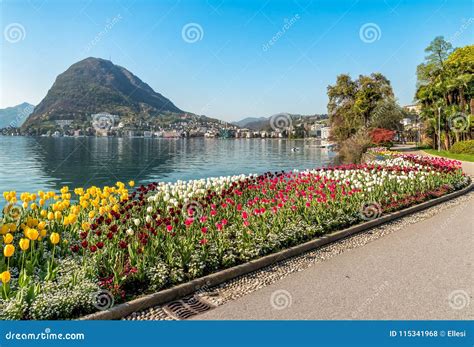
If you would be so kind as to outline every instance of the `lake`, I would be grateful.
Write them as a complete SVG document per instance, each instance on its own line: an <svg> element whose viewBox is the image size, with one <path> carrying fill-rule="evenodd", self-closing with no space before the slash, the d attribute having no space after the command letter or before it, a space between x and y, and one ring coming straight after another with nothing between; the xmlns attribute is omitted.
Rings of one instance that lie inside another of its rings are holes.
<svg viewBox="0 0 474 347"><path fill-rule="evenodd" d="M18 192L44 190L58 190L61 186L78 187L113 185L118 180L125 182L134 179L138 184L156 181L175 181L226 175L258 173L269 171L314 168L328 165L334 162L336 153L329 150L306 146L304 140L272 139L215 139L195 138L185 139L84 137L80 138L64 137L57 138L47 137L0 137L0 191L14 190ZM292 147L298 147L300 151L292 151ZM0 202L4 202L2 195Z"/></svg>

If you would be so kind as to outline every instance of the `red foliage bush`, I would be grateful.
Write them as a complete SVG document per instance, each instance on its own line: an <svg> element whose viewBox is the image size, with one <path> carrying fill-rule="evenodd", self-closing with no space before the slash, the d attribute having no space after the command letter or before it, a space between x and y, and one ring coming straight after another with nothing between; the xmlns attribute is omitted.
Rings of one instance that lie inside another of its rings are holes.
<svg viewBox="0 0 474 347"><path fill-rule="evenodd" d="M369 135L373 143L378 145L380 144L387 143L391 142L394 138L396 132L394 131L382 128L373 128L369 133Z"/></svg>

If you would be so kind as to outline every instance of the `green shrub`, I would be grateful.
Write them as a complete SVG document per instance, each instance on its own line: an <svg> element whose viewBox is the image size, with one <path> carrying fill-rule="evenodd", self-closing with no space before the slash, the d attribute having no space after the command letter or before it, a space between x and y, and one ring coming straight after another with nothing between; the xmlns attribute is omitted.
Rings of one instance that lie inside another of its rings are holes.
<svg viewBox="0 0 474 347"><path fill-rule="evenodd" d="M450 150L452 153L463 154L474 154L474 140L469 140L467 141L463 141L457 142L452 146Z"/></svg>

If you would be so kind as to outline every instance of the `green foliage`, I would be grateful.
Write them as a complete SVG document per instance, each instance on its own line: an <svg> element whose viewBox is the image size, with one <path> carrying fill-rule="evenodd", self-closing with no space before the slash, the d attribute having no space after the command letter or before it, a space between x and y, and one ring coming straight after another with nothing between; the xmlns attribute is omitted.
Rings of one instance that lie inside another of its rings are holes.
<svg viewBox="0 0 474 347"><path fill-rule="evenodd" d="M405 113L395 102L392 88L388 79L380 73L374 73L369 76L360 75L357 80L352 80L349 75L343 74L338 76L335 85L327 87L329 100L328 109L330 115L331 137L339 146L339 157L344 162L360 162L363 153L370 144L370 138L366 135L370 128L382 128L396 131L400 126L400 120L404 117Z"/></svg>
<svg viewBox="0 0 474 347"><path fill-rule="evenodd" d="M342 74L337 77L336 85L328 86L328 95L329 99L328 108L333 137L335 141L342 142L350 137L363 127L370 127L373 120L378 124L382 124L386 115L390 113L390 118L396 119L400 117L400 112L395 112L395 117L391 115L396 108L393 91L389 81L386 77L379 73L374 73L369 76L360 75L357 80L353 81L349 75Z"/></svg>
<svg viewBox="0 0 474 347"><path fill-rule="evenodd" d="M424 149L424 151L430 154L456 160L464 161L469 162L474 162L474 155L470 154L459 154L444 150L440 151L436 149Z"/></svg>
<svg viewBox="0 0 474 347"><path fill-rule="evenodd" d="M470 140L466 141L461 141L456 143L451 147L450 151L454 153L461 154L469 154L474 155L474 140Z"/></svg>
<svg viewBox="0 0 474 347"><path fill-rule="evenodd" d="M370 127L375 128L380 128L392 130L401 130L401 123L400 123L402 119L408 117L408 113L401 107L394 100L390 98L390 99L383 100L377 104L370 121Z"/></svg>
<svg viewBox="0 0 474 347"><path fill-rule="evenodd" d="M449 149L453 143L471 138L472 134L469 126L461 131L453 131L451 124L452 119L464 115L473 114L474 100L474 44L453 50L452 45L441 37L436 37L425 50L428 54L423 63L417 67L417 89L415 97L422 107L421 114L426 124L425 134L431 138L432 142L436 143L439 136L442 140L442 145L445 149ZM441 134L438 130L438 114L441 108Z"/></svg>

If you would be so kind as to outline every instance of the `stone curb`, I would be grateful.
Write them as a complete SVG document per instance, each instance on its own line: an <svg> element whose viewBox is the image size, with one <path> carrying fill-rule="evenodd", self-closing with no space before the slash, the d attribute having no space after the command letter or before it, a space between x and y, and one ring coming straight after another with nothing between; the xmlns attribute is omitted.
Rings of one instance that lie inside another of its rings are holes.
<svg viewBox="0 0 474 347"><path fill-rule="evenodd" d="M382 224L425 209L465 194L474 189L474 182L471 182L469 186L438 198L433 199L411 207L382 216L379 218L341 230L284 250L227 269L222 270L164 290L138 298L103 311L97 312L80 318L80 320L109 320L120 319L133 313L139 311L175 300L191 294L196 291L202 288L212 287L245 274L250 273L288 258L298 255L344 238L361 232Z"/></svg>

